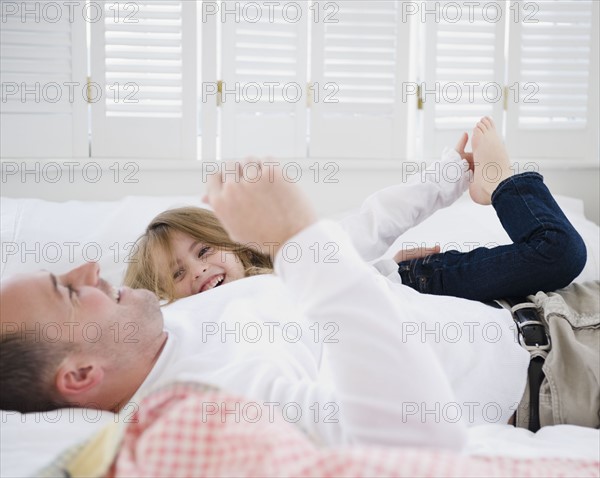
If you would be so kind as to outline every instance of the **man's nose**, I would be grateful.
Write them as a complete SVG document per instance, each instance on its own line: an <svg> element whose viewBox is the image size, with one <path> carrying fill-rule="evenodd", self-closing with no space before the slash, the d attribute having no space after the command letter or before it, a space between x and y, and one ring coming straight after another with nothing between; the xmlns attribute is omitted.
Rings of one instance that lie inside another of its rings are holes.
<svg viewBox="0 0 600 478"><path fill-rule="evenodd" d="M99 280L100 268L97 262L88 262L76 268L61 276L62 280L73 285L78 285L97 286Z"/></svg>

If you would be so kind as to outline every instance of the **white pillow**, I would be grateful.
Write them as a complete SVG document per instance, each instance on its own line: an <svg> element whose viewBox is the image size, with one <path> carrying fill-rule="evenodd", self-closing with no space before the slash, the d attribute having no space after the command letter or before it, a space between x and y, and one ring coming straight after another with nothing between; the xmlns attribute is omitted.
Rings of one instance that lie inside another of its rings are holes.
<svg viewBox="0 0 600 478"><path fill-rule="evenodd" d="M1 208L2 276L47 269L55 273L63 273L89 260L99 261L102 276L113 284L120 284L127 266L127 258L133 247L133 243L144 231L151 219L164 210L187 205L201 206L200 199L195 197L141 197L127 197L115 202L93 202L71 201L61 203L32 199L2 198Z"/></svg>
<svg viewBox="0 0 600 478"><path fill-rule="evenodd" d="M164 210L185 205L203 206L199 198L187 196L177 197L157 197L131 196L115 202L93 202L71 201L61 203L32 199L1 198L0 216L2 248L1 277L17 273L38 271L43 268L60 274L88 260L97 259L101 267L103 277L113 284L120 284L127 265L126 260L132 248L132 243L141 235L152 218ZM510 242L492 208L476 205L465 196L453 205L437 212L421 224L402 235L390 250L390 254L403 247L440 242L443 248L465 250L480 245L506 244ZM588 263L577 281L600 279L600 228L583 216L583 201L566 197L556 196L557 201L584 239L588 250Z"/></svg>
<svg viewBox="0 0 600 478"><path fill-rule="evenodd" d="M2 276L45 269L59 273L81 264L89 254L97 250L103 252L99 260L103 277L115 284L120 283L126 266L125 259L129 251L127 243L136 240L155 215L167 209L184 205L202 205L196 197L128 197L116 202L87 202L73 201L58 203L32 199L2 198L0 212L2 251ZM0 476L29 476L48 464L68 447L92 436L100 427L114 419L115 415L106 412L94 423L96 411L62 410L58 420L56 413L38 414L21 415L15 412L2 412L0 427L1 463ZM467 199L462 199L450 207L440 211L399 238L389 254L404 246L441 243L442 247L468 250L473 242L482 245L504 244L510 242L491 207L478 206ZM583 216L583 203L578 200L558 196L557 200L573 224L582 235L588 248L588 262L578 281L599 279L600 229ZM504 452L509 453L511 440L508 435ZM54 251L63 252L57 260L50 255ZM74 252L70 257L69 248ZM15 246L18 252L12 253Z"/></svg>

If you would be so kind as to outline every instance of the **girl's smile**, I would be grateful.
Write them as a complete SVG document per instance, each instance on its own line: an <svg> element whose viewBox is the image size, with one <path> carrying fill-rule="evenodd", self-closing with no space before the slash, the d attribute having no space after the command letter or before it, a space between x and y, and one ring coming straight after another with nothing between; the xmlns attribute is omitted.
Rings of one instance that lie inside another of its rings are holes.
<svg viewBox="0 0 600 478"><path fill-rule="evenodd" d="M174 258L172 273L176 298L181 298L207 291L225 284L245 277L244 264L234 252L216 248L202 243L188 235L175 230L170 236L170 242Z"/></svg>

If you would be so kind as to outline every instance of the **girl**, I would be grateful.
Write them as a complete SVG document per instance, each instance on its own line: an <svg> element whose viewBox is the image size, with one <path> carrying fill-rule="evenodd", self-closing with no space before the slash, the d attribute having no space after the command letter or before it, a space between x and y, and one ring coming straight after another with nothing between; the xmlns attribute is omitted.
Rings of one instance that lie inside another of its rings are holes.
<svg viewBox="0 0 600 478"><path fill-rule="evenodd" d="M272 272L272 263L269 257L232 241L214 214L209 210L196 207L184 207L163 212L153 219L137 242L137 248L125 273L124 284L133 288L144 288L152 291L161 299L170 303L177 299L196 294L245 277Z"/></svg>
<svg viewBox="0 0 600 478"><path fill-rule="evenodd" d="M451 203L462 194L468 180L471 199L480 204L492 204L502 224L514 243L493 248L480 247L467 253L452 251L440 253L436 249L423 251L428 255L407 260L405 250L395 255L397 271L403 283L423 293L453 296L482 301L514 296L525 296L541 290L554 290L567 286L582 271L586 261L586 249L582 239L563 213L538 173L532 172L513 175L507 153L491 119L486 117L477 124L473 132L473 155L463 152L469 136L463 135L450 160L473 171L472 182L467 170L463 173L462 185L452 186L438 178L426 184L411 184L380 191L367 200L360 212L345 220L343 224L364 259L374 259L383 253L397 237L438 208ZM138 242L139 248L126 273L125 284L134 288L145 288L153 291L162 299L170 301L196 294L247 276L272 272L272 264L268 257L231 240L213 213L205 209L189 207L163 212L154 219ZM492 181L485 174L492 164L498 173Z"/></svg>

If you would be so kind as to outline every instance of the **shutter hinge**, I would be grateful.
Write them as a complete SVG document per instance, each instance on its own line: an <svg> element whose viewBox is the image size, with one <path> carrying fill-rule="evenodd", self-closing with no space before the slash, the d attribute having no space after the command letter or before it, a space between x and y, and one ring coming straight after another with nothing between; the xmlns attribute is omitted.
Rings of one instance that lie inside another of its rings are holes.
<svg viewBox="0 0 600 478"><path fill-rule="evenodd" d="M423 110L423 103L421 86L422 85L418 85L417 88L417 109L419 110Z"/></svg>
<svg viewBox="0 0 600 478"><path fill-rule="evenodd" d="M223 83L223 81L222 80L218 80L217 85L217 94L216 101L217 107L220 107L222 104Z"/></svg>
<svg viewBox="0 0 600 478"><path fill-rule="evenodd" d="M86 79L86 99L87 103L92 103L91 98L92 98L92 94L91 87L92 89L91 83L92 85L92 80L90 76L89 75Z"/></svg>
<svg viewBox="0 0 600 478"><path fill-rule="evenodd" d="M505 86L503 90L503 96L504 94L503 103L503 107L504 111L508 111L508 105L509 91L509 87L507 86Z"/></svg>

